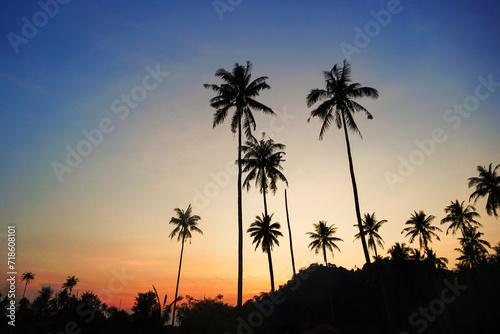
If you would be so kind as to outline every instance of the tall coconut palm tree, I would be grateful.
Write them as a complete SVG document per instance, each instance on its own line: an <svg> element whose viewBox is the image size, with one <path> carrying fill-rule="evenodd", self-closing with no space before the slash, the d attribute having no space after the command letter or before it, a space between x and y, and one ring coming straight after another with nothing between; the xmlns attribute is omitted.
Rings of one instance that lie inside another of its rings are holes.
<svg viewBox="0 0 500 334"><path fill-rule="evenodd" d="M405 237L410 237L409 242L412 243L417 236L419 239L420 250L424 249L427 255L429 253L429 249L428 245L430 241L431 243L434 236L438 240L440 240L439 236L434 232L436 231L443 232L440 228L431 225L432 220L436 217L432 215L427 216L422 210L417 213L416 211L412 214L410 218L406 223L406 225L410 225L401 232L402 234L407 231Z"/></svg>
<svg viewBox="0 0 500 334"><path fill-rule="evenodd" d="M366 113L368 119L373 119L372 115L362 106L353 100L362 97L378 98L378 91L370 87L365 87L358 83L351 83L351 67L347 60L344 60L343 67L336 65L329 71L324 71L323 73L326 83L326 89L312 89L306 98L307 106L311 107L319 101L324 101L315 109L311 111L311 117L319 117L323 122L318 139L322 140L326 131L330 126L333 121L339 129L343 127L346 142L349 165L354 197L356 215L366 262L368 265L370 262L369 254L363 231L358 194L353 165L348 133L348 129L362 136L354 120L353 113L361 111Z"/></svg>
<svg viewBox="0 0 500 334"><path fill-rule="evenodd" d="M213 127L223 123L227 116L229 110L234 108L234 113L231 122L231 131L238 134L238 183L237 187L238 195L238 270L237 305L239 308L242 304L243 260L243 230L242 207L242 188L241 184L242 172L241 156L242 138L242 128L249 139L251 136L251 132L256 126L252 111L261 111L268 114L274 114L274 112L268 107L254 99L264 90L270 88L266 81L267 77L263 76L251 81L251 76L252 64L248 60L244 66L236 63L231 73L222 68L216 71L215 75L223 81L222 85L210 84L205 84L204 87L213 90L217 95L210 100L210 106L216 109L213 120Z"/></svg>
<svg viewBox="0 0 500 334"><path fill-rule="evenodd" d="M383 244L384 242L382 238L378 233L378 231L383 224L387 222L386 220L377 221L375 217L375 213L370 214L366 213L362 222L363 231L368 240L368 247L372 249L376 259L378 255L376 247L378 244L383 250ZM355 235L355 240L359 239L361 236L360 232ZM357 224L352 226L357 227Z"/></svg>
<svg viewBox="0 0 500 334"><path fill-rule="evenodd" d="M485 261L488 254L488 251L486 247L491 248L491 246L489 242L480 238L484 234L478 231L476 227L474 227L465 229L463 238L459 238L461 248L454 249L458 251L463 255L457 258L465 268L473 268L477 267L480 263Z"/></svg>
<svg viewBox="0 0 500 334"><path fill-rule="evenodd" d="M79 280L76 276L68 276L66 281L62 286L64 292L68 292L70 295L73 289L76 285Z"/></svg>
<svg viewBox="0 0 500 334"><path fill-rule="evenodd" d="M480 216L476 211L475 207L471 205L464 206L464 200L460 204L457 199L454 203L453 200L450 205L443 210L447 213L447 216L441 220L441 224L451 223L446 232L447 236L451 229L451 231L454 236L458 229L464 234L464 230L467 228L471 228L473 224L476 226L483 226L473 218L479 218Z"/></svg>
<svg viewBox="0 0 500 334"><path fill-rule="evenodd" d="M262 214L262 217L256 215L256 220L251 224L247 231L253 239L252 244L256 244L255 249L256 250L260 244L261 245L262 251L268 255L269 268L270 274L271 287L271 291L275 291L273 270L271 252L274 245L279 246L279 242L277 238L280 236L283 236L279 230L281 226L278 222L272 223L273 213L270 216Z"/></svg>
<svg viewBox="0 0 500 334"><path fill-rule="evenodd" d="M23 292L23 296L22 299L26 298L25 297L25 293L27 285L29 285L34 279L35 274L34 274L30 271L23 273L21 277L22 277L22 280L20 281L25 281L25 287Z"/></svg>
<svg viewBox="0 0 500 334"><path fill-rule="evenodd" d="M172 325L174 325L175 320L176 302L178 298L178 289L179 285L182 261L184 246L186 240L190 240L192 236L191 232L197 232L203 235L203 233L198 227L198 222L201 218L197 215L192 215L192 208L190 203L188 207L185 211L176 207L174 210L178 217L172 217L169 223L175 225L174 230L170 233L169 237L172 239L177 236L177 242L181 241L181 247L180 260L177 281L174 302L172 317Z"/></svg>
<svg viewBox="0 0 500 334"><path fill-rule="evenodd" d="M497 219L498 215L497 210L500 210L500 175L497 175L496 170L500 167L500 163L493 170L491 162L487 171L484 166L477 166L477 170L479 173L479 177L472 177L468 179L468 188L475 187L476 189L471 195L469 199L470 200L474 199L474 204L477 202L478 198L487 196L486 209L489 216L494 215Z"/></svg>
<svg viewBox="0 0 500 334"><path fill-rule="evenodd" d="M389 248L387 253L390 255L392 260L401 261L409 260L413 255L410 254L412 250L405 243L401 243L397 242L394 245ZM419 257L420 259L420 254Z"/></svg>
<svg viewBox="0 0 500 334"><path fill-rule="evenodd" d="M280 163L284 161L282 158L285 154L284 150L286 146L280 143L276 143L270 138L264 140L264 133L262 139L259 141L252 137L246 141L246 145L242 147L242 152L245 154L241 164L244 166L243 173L248 173L242 185L249 191L250 187L251 181L255 180L255 185L263 195L264 205L264 216L268 215L266 198L266 194L269 188L275 194L277 190L277 181L281 180L288 186L287 178L282 173L283 168Z"/></svg>
<svg viewBox="0 0 500 334"><path fill-rule="evenodd" d="M342 239L333 236L336 232L338 228L333 226L335 225L328 226L325 221L319 221L319 223L313 224L314 228L314 232L307 232L307 233L313 241L309 245L310 249L315 251L315 254L318 254L321 249L324 257L325 265L328 265L327 258L327 254L326 250L329 250L334 257L333 250L334 248L340 252L340 248L334 243L339 241L343 241Z"/></svg>

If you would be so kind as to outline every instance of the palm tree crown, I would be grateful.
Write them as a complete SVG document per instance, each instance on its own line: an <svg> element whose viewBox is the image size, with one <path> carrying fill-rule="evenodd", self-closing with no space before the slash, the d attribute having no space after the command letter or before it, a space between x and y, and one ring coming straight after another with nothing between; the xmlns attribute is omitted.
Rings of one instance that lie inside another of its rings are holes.
<svg viewBox="0 0 500 334"><path fill-rule="evenodd" d="M428 243L432 241L433 236L438 240L440 240L439 236L434 232L436 231L443 232L440 228L431 225L432 220L436 217L432 215L427 216L423 211L419 211L417 214L416 210L405 224L410 226L406 228L400 233L407 232L405 237L410 237L410 243L412 243L417 236L419 239L420 249L424 249L427 254L429 250Z"/></svg>
<svg viewBox="0 0 500 334"><path fill-rule="evenodd" d="M246 141L246 145L242 147L242 151L245 155L242 161L244 167L243 172L248 174L244 181L243 185L248 191L250 188L251 181L255 180L255 184L264 197L264 214L267 215L267 211L266 194L270 188L275 195L277 188L276 181L281 180L288 186L287 178L282 173L283 168L280 163L284 161L281 157L286 154L283 150L286 146L280 143L276 143L270 138L264 141L264 134L262 139L258 141L253 137Z"/></svg>
<svg viewBox="0 0 500 334"><path fill-rule="evenodd" d="M79 280L79 279L74 276L68 276L68 277L65 283L62 284L63 291L69 291L70 294L76 285Z"/></svg>
<svg viewBox="0 0 500 334"><path fill-rule="evenodd" d="M254 99L264 90L270 88L266 81L267 77L263 76L251 81L251 74L252 64L247 60L246 66L236 63L231 73L222 68L216 71L215 75L220 78L224 83L220 85L212 84L205 84L204 87L213 90L217 95L210 100L210 105L216 109L213 120L213 128L223 122L227 116L229 109L235 108L231 123L231 131L238 134L238 180L237 184L238 200L238 278L237 307L242 307L243 273L243 229L242 206L242 183L241 185L242 171L241 157L242 149L242 127L244 128L247 138L251 137L251 131L255 130L256 124L251 110L257 110L269 114L275 113L268 107Z"/></svg>
<svg viewBox="0 0 500 334"><path fill-rule="evenodd" d="M445 208L444 210L448 215L441 220L441 224L451 223L446 232L447 236L451 229L451 231L454 236L458 229L464 234L464 230L467 228L471 228L473 224L477 226L483 226L473 218L480 217L476 210L474 206L470 205L464 206L464 200L460 204L457 199L454 203L453 200L450 205Z"/></svg>
<svg viewBox="0 0 500 334"><path fill-rule="evenodd" d="M378 231L383 224L387 222L386 220L377 221L375 217L375 213L370 214L366 213L362 221L363 225L363 233L367 236L368 240L368 245L374 252L376 258L378 256L376 248L377 245L383 249L383 241L382 237L378 233ZM361 236L360 232L355 235L355 240L359 239ZM353 225L356 227L358 225Z"/></svg>
<svg viewBox="0 0 500 334"><path fill-rule="evenodd" d="M362 225L359 201L349 141L348 129L356 133L361 134L354 120L353 113L361 111L365 112L369 120L373 116L362 106L353 99L364 97L378 98L378 91L370 87L365 87L358 83L351 83L351 66L345 59L342 68L336 64L330 71L324 71L323 73L326 84L325 89L312 89L306 98L307 106L310 107L320 101L324 101L317 108L311 111L311 117L318 117L323 121L319 136L321 141L326 131L330 126L333 121L339 129L343 127L347 150L355 205L356 216L366 263L369 264L370 260L368 249L364 235Z"/></svg>
<svg viewBox="0 0 500 334"><path fill-rule="evenodd" d="M172 217L169 223L175 225L174 229L169 236L171 239L177 236L177 241L183 241L191 238L192 236L191 232L197 232L203 235L203 233L198 227L198 222L201 218L197 215L192 215L192 208L190 203L188 207L185 211L181 209L177 208L174 209L178 217Z"/></svg>
<svg viewBox="0 0 500 334"><path fill-rule="evenodd" d="M463 266L473 268L485 260L487 255L488 255L488 251L486 247L491 248L491 246L489 242L480 238L484 234L478 231L476 227L475 227L465 229L463 238L459 238L461 248L454 249L458 251L463 255L456 259L461 262Z"/></svg>
<svg viewBox="0 0 500 334"><path fill-rule="evenodd" d="M326 250L329 250L332 254L333 258L333 249L337 249L340 253L340 248L334 243L338 241L343 241L342 239L333 236L336 232L338 228L333 226L335 225L328 226L325 221L320 221L316 224L313 224L314 228L314 232L307 232L307 233L313 241L309 245L310 249L315 251L315 254L318 254L321 249L323 252L325 264L326 265L328 264L327 259L327 255Z"/></svg>
<svg viewBox="0 0 500 334"><path fill-rule="evenodd" d="M414 254L410 255L412 251L410 247L406 246L406 244L397 242L390 248L388 249L388 253L391 257L392 260L401 261L410 259L411 256L414 256ZM418 256L419 260L420 258L420 253Z"/></svg>
<svg viewBox="0 0 500 334"><path fill-rule="evenodd" d="M472 177L468 179L468 188L475 187L477 188L470 196L469 200L474 199L474 204L481 197L487 197L486 210L488 215L498 217L497 209L500 210L500 175L496 175L496 170L500 167L500 163L493 170L491 162L487 171L484 166L477 166L477 170L479 173L479 177Z"/></svg>

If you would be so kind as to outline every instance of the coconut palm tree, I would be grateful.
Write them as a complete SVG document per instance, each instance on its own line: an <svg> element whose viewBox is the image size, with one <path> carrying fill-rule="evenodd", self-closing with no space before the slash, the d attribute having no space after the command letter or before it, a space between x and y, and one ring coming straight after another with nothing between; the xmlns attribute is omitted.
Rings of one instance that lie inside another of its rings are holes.
<svg viewBox="0 0 500 334"><path fill-rule="evenodd" d="M281 180L288 186L287 178L282 173L283 168L280 163L284 161L282 158L285 153L283 150L286 146L280 143L276 143L270 138L264 141L264 133L262 139L259 141L252 137L246 141L246 145L242 147L242 152L245 154L241 164L244 166L243 173L248 173L242 185L249 191L250 187L251 181L255 180L255 185L263 195L264 205L264 216L268 215L266 198L266 194L269 188L275 195L277 188L276 181Z"/></svg>
<svg viewBox="0 0 500 334"><path fill-rule="evenodd" d="M497 175L496 170L500 167L500 163L493 170L491 162L487 171L484 166L477 166L477 170L479 173L479 177L472 177L468 179L468 188L474 187L477 189L470 195L469 201L474 199L474 204L477 202L478 198L487 196L486 209L489 216L493 215L497 218L498 216L497 209L500 210L500 175Z"/></svg>
<svg viewBox="0 0 500 334"><path fill-rule="evenodd" d="M383 249L383 241L382 237L378 233L378 231L383 224L387 222L386 220L377 221L375 217L375 213L370 214L366 213L362 222L363 231L368 240L368 247L372 249L376 259L378 255L376 247L378 245ZM359 239L361 236L360 232L355 235L355 240ZM352 226L357 227L357 224Z"/></svg>
<svg viewBox="0 0 500 334"><path fill-rule="evenodd" d="M238 269L237 306L240 307L242 303L243 255L243 230L242 207L242 188L241 184L242 172L241 156L242 138L242 128L249 139L251 136L251 132L256 126L252 111L261 111L268 114L274 114L274 112L268 107L254 99L264 90L270 88L266 81L267 77L263 76L251 81L251 76L252 64L248 60L244 66L236 63L231 73L222 68L216 71L215 75L223 80L223 84L219 85L213 84L205 84L204 87L213 90L217 95L210 100L210 106L216 109L213 120L213 127L223 123L227 116L230 108L235 110L231 122L231 131L238 134L238 183L237 187L238 195Z"/></svg>
<svg viewBox="0 0 500 334"><path fill-rule="evenodd" d="M432 215L427 216L422 210L417 213L416 211L412 214L410 218L405 224L410 226L406 228L400 233L407 232L405 237L410 237L410 243L412 243L415 238L419 237L420 250L424 249L427 255L429 251L428 243L432 241L433 236L438 240L440 240L439 236L434 232L436 231L443 232L440 228L431 225L432 220L436 217Z"/></svg>
<svg viewBox="0 0 500 334"><path fill-rule="evenodd" d="M31 283L34 279L35 274L34 274L30 271L23 273L21 277L22 277L22 280L20 281L25 281L25 288L24 288L22 300L23 299L25 298L25 293L27 285Z"/></svg>
<svg viewBox="0 0 500 334"><path fill-rule="evenodd" d="M62 284L63 291L68 293L70 295L73 289L76 285L79 280L76 276L68 276L68 277L65 283Z"/></svg>
<svg viewBox="0 0 500 334"><path fill-rule="evenodd" d="M342 68L336 64L330 71L324 71L323 73L326 83L326 89L312 89L306 98L307 106L311 107L319 101L324 101L315 109L311 111L311 117L319 117L323 122L318 139L322 140L326 131L330 126L334 122L339 129L343 127L346 142L349 165L354 197L356 216L366 262L368 265L370 262L369 254L363 231L358 194L353 165L348 133L348 129L362 136L354 120L353 113L361 111L366 113L368 119L373 119L372 115L362 106L353 100L362 97L378 98L378 91L370 87L365 87L358 83L351 83L351 66L345 59Z"/></svg>
<svg viewBox="0 0 500 334"><path fill-rule="evenodd" d="M476 227L474 227L465 229L463 238L459 238L461 248L454 249L458 251L463 255L457 258L465 268L473 268L477 267L480 263L485 261L488 254L488 251L486 247L491 248L491 246L489 242L480 238L484 234L478 231Z"/></svg>
<svg viewBox="0 0 500 334"><path fill-rule="evenodd" d="M401 261L409 260L413 255L410 255L411 252L411 248L409 247L404 243L402 243L396 242L392 247L388 249L388 254L390 255L392 260Z"/></svg>
<svg viewBox="0 0 500 334"><path fill-rule="evenodd" d="M454 236L458 229L464 234L464 230L467 228L471 228L473 224L476 226L483 226L473 218L478 218L481 216L475 211L475 207L471 205L464 206L464 200L460 204L457 199L454 203L453 200L450 205L443 210L447 213L447 216L441 220L441 224L451 223L446 232L447 236L450 230Z"/></svg>
<svg viewBox="0 0 500 334"><path fill-rule="evenodd" d="M192 210L190 203L188 207L185 211L176 207L174 210L178 217L172 217L169 223L175 225L174 230L170 233L169 237L172 239L177 236L177 242L181 241L181 249L179 266L174 303L172 317L172 325L174 325L175 319L176 304L178 293L182 261L184 246L186 240L190 240L192 236L191 232L197 232L203 235L203 233L198 227L198 222L201 218L197 215L192 215Z"/></svg>
<svg viewBox="0 0 500 334"><path fill-rule="evenodd" d="M290 248L292 265L293 275L294 278L296 275L295 265L293 249L292 240L292 236L290 224L288 209L287 198L287 192L285 188L284 192L285 194L285 207L287 219L287 223L289 235Z"/></svg>
<svg viewBox="0 0 500 334"><path fill-rule="evenodd" d="M325 265L328 265L327 259L327 255L326 250L328 249L334 257L333 250L334 248L340 252L340 248L334 243L339 241L343 241L342 239L333 236L336 232L338 228L333 226L335 225L328 226L325 221L319 221L319 223L313 224L314 228L314 232L307 232L307 233L313 241L309 245L310 249L315 251L315 254L318 254L321 249L324 257Z"/></svg>
<svg viewBox="0 0 500 334"><path fill-rule="evenodd" d="M431 249L430 249L426 256L425 260L432 264L435 268L440 269L447 269L448 259L444 257L438 257L436 253L436 252Z"/></svg>
<svg viewBox="0 0 500 334"><path fill-rule="evenodd" d="M256 215L256 220L251 224L247 231L253 239L252 244L256 244L255 249L256 250L260 244L261 245L262 251L268 255L269 268L270 274L271 287L271 291L275 291L274 282L274 278L272 262L271 252L274 245L279 246L279 242L277 238L280 236L283 236L279 230L281 226L278 222L272 223L273 213L270 216L262 214L262 217Z"/></svg>

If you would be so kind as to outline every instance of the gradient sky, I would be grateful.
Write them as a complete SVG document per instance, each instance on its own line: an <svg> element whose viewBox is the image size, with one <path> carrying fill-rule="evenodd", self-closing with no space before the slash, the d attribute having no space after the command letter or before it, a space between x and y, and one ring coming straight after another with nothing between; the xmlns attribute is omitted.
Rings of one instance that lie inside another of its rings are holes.
<svg viewBox="0 0 500 334"><path fill-rule="evenodd" d="M213 74L221 67L231 70L235 62L253 61L253 77L268 76L271 89L262 93L259 100L286 117L274 118L256 113L258 138L263 131L287 147L284 167L289 183L288 196L297 268L323 259L309 250L307 233L319 219L336 224L342 252L329 261L346 268L361 267L364 262L361 244L353 241L356 220L343 132L331 127L323 141L318 141L320 120L306 121L310 112L304 100L311 88L324 88L322 72L347 57L340 45L358 47L351 57L354 81L379 89L380 99L358 101L374 114L373 121L358 113L355 118L364 138L350 136L362 212L376 212L377 218L390 221L380 229L387 248L395 242L407 242L400 233L414 209L435 215L438 224L451 200L468 201L467 177L476 176L476 165L500 164L500 107L499 23L499 1L388 1L242 2L219 14L211 1L168 2L108 1L76 1L50 8L53 18L39 13L42 9L36 1L5 2L1 11L0 112L0 179L1 259L6 259L6 225L17 225L17 272L33 271L37 276L26 294L31 299L44 284L58 289L70 274L80 279L76 289L99 292L109 304L131 307L135 296L156 286L160 293L173 298L181 244L167 238L173 227L167 223L177 207L184 209L192 202L205 235L195 235L185 249L179 294L200 298L223 294L227 302L235 303L237 270L237 181L233 164L237 156L237 142L226 123L212 129L213 109L207 104L213 93L203 88L203 83L221 83ZM261 250L255 251L247 234L244 240L244 298L269 290L268 260ZM275 196L269 196L268 205L286 235L272 254L278 286L292 277L282 183ZM63 174L61 183L52 168L53 162L64 163L68 150L86 139L82 132L98 128L105 118L113 127L72 172ZM127 115L115 112L123 94L139 93L148 68L170 73ZM253 187L243 198L244 229L263 211L262 197ZM493 244L500 242L500 221L486 215L484 198L477 203L485 238ZM442 241L431 244L454 267L458 244L456 238L442 234ZM13 34L23 37L23 25L35 17L40 27L16 47L9 40ZM420 164L391 186L386 177L397 174L403 158ZM415 140L428 143L435 129L441 129L441 139L427 156L420 152ZM395 12L380 25L372 15L389 8ZM482 100L475 99L481 77L494 82L490 89L479 88ZM472 112L460 116L452 107L466 103Z"/></svg>

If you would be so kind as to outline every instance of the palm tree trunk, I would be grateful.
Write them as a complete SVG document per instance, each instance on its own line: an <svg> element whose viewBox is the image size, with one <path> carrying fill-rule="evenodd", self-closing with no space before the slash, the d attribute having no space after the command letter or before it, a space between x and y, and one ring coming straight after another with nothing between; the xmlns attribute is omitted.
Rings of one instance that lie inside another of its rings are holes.
<svg viewBox="0 0 500 334"><path fill-rule="evenodd" d="M242 298L243 276L243 232L242 209L242 188L241 184L242 174L241 153L242 147L242 134L241 117L241 113L238 122L238 267L237 300L237 306L238 308L242 306Z"/></svg>
<svg viewBox="0 0 500 334"><path fill-rule="evenodd" d="M25 285L24 292L23 290L23 295L22 299L24 299L25 295L26 287L27 287L27 283L28 283L26 279Z"/></svg>
<svg viewBox="0 0 500 334"><path fill-rule="evenodd" d="M349 165L352 183L354 196L356 214L363 248L364 253L366 262L366 264L370 265L370 260L367 246L363 229L361 218L357 189L354 172L352 159L348 134L345 121L345 117L343 112L341 112L342 117L342 121L346 142Z"/></svg>
<svg viewBox="0 0 500 334"><path fill-rule="evenodd" d="M273 292L275 291L274 280L273 268L272 264L271 251L269 247L268 248L268 252L267 250L268 255L269 269L270 273L271 287L271 291Z"/></svg>
<svg viewBox="0 0 500 334"><path fill-rule="evenodd" d="M292 241L291 227L290 226L288 210L287 199L287 193L285 188L285 204L287 220L288 229L289 233L290 245L291 257L293 273L293 274L295 278L296 274L294 258L293 250Z"/></svg>
<svg viewBox="0 0 500 334"><path fill-rule="evenodd" d="M375 255L375 258L378 258L377 249L376 251L376 246L374 243L374 247L373 247Z"/></svg>
<svg viewBox="0 0 500 334"><path fill-rule="evenodd" d="M267 207L266 194L266 190L268 190L264 188L263 191L264 206L264 210L265 216L266 217L268 216Z"/></svg>
<svg viewBox="0 0 500 334"><path fill-rule="evenodd" d="M183 236L182 243L180 256L180 260L178 274L176 288L174 300L173 310L172 317L172 326L174 326L175 320L176 303L178 294L178 290L180 278L181 269L183 253L184 245L184 238Z"/></svg>
<svg viewBox="0 0 500 334"><path fill-rule="evenodd" d="M323 245L323 252L325 264L326 267L328 263L327 262L327 258L325 245Z"/></svg>

